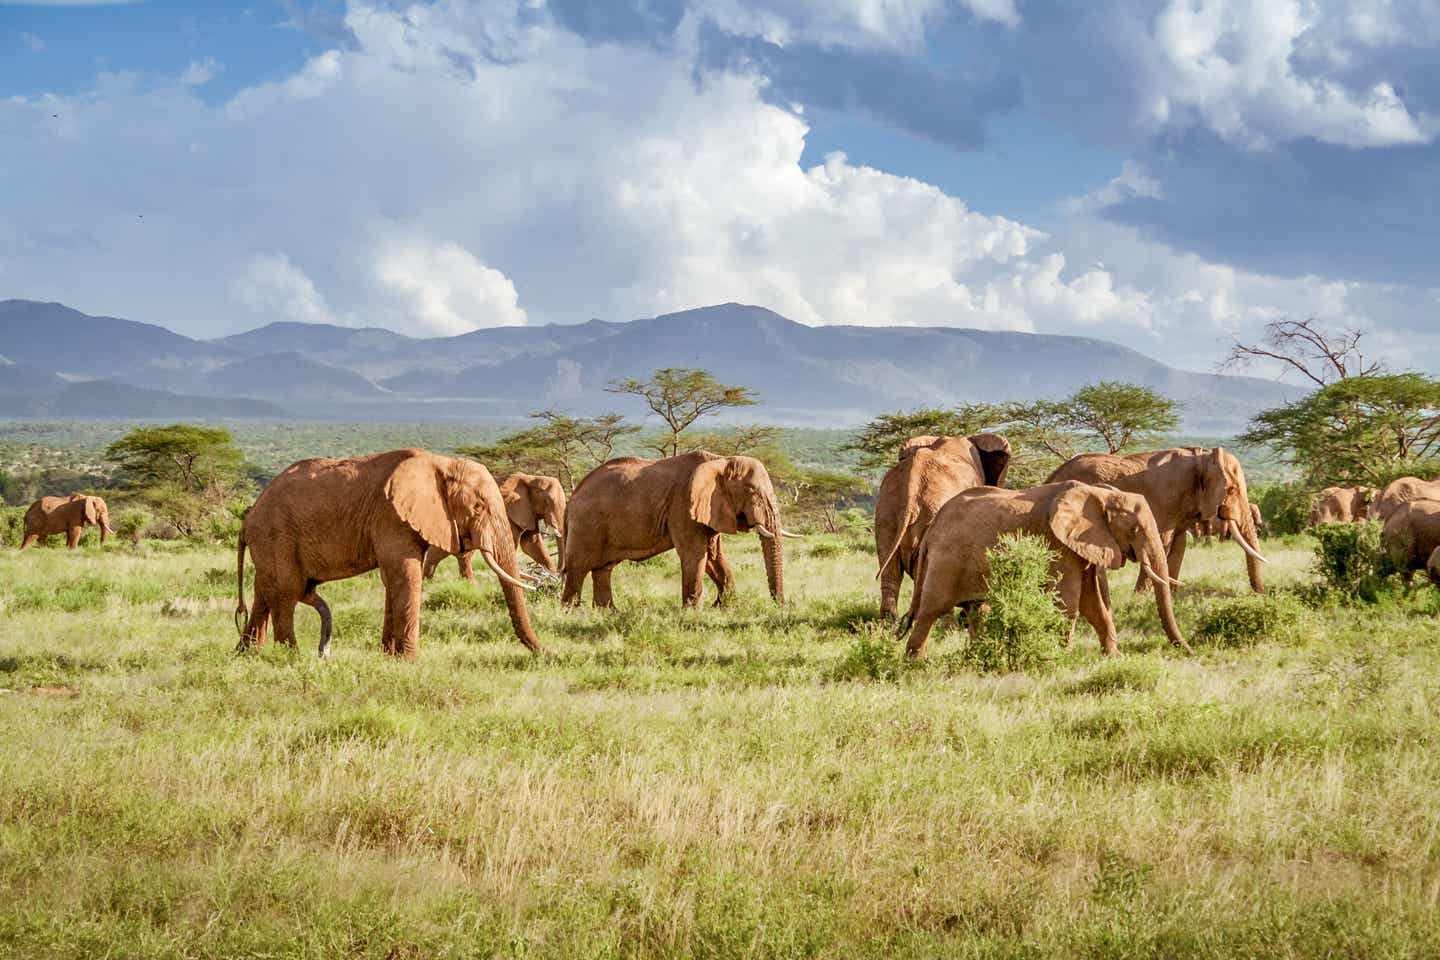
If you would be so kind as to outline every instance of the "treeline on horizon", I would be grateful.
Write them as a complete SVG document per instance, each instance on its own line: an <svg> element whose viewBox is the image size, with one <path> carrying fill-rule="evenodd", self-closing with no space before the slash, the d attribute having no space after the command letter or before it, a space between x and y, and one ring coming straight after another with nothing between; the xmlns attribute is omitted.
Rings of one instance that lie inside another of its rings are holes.
<svg viewBox="0 0 1440 960"><path fill-rule="evenodd" d="M195 424L143 425L118 436L121 424L13 424L0 446L1 542L23 508L39 496L98 492L119 507L122 532L131 537L228 539L257 490L287 464L310 456L346 456L411 445L476 458L498 475L520 472L557 476L570 490L597 464L619 455L668 456L694 449L754 456L766 462L788 516L798 525L831 532L868 524L874 489L902 443L911 436L1003 433L1015 449L1009 484L1020 487L1041 483L1054 468L1079 452L1121 453L1161 446L1234 444L1245 460L1256 500L1274 532L1295 532L1303 526L1315 491L1330 485L1381 486L1398 476L1440 474L1440 382L1420 372L1391 373L1362 355L1360 330L1327 331L1308 321L1274 321L1258 344L1236 344L1224 365L1241 367L1260 358L1284 364L1315 384L1303 399L1263 411L1235 438L1177 438L1180 404L1145 386L1116 381L1089 384L1063 400L966 404L883 414L856 430L796 429L754 424L705 429L706 420L753 405L761 399L751 387L721 383L705 369L665 368L644 379L615 381L609 391L639 399L661 425L650 431L618 414L581 418L556 409L535 412L530 426L422 424L348 425L246 424L238 438L226 427Z"/></svg>

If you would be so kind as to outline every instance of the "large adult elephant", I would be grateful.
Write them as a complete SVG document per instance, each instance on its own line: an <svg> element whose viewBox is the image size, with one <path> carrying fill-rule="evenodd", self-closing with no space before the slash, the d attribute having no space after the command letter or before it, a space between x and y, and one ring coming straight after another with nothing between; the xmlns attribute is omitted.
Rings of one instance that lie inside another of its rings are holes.
<svg viewBox="0 0 1440 960"><path fill-rule="evenodd" d="M1413 477L1405 477L1396 480L1387 485L1372 502L1369 513L1371 518L1386 522L1393 511L1405 503L1420 500L1440 500L1440 480L1428 481Z"/></svg>
<svg viewBox="0 0 1440 960"><path fill-rule="evenodd" d="M702 570L718 588L717 604L723 601L733 588L733 577L721 549L720 534L754 531L760 535L770 593L777 602L783 602L783 556L780 541L782 534L777 500L765 464L748 456L721 457L705 451L696 451L659 460L623 456L600 465L580 482L570 500L564 527L562 569L565 579L562 600L566 605L578 604L586 575L592 576L594 605L612 607L611 572L616 565L625 560L644 560L674 548L681 561L681 597L684 606L697 606L702 596Z"/></svg>
<svg viewBox="0 0 1440 960"><path fill-rule="evenodd" d="M357 458L301 460L285 469L262 492L242 521L237 552L237 627L243 619L241 646L264 644L267 622L273 616L276 641L295 646L294 609L299 601L316 608L321 620L320 657L328 656L331 633L331 611L315 589L322 583L352 577L379 568L386 595L381 647L388 654L414 658L418 647L423 556L428 546L437 546L454 555L477 549L499 579L516 636L531 652L541 650L529 620L503 498L487 468L473 461L437 455L424 450L406 449ZM243 598L244 558L248 544L255 568L254 603L247 616Z"/></svg>
<svg viewBox="0 0 1440 960"><path fill-rule="evenodd" d="M1172 643L1190 652L1175 620L1170 585L1163 577L1166 561L1165 546L1145 496L1067 480L1018 491L986 487L974 488L955 495L940 509L922 539L916 560L915 588L906 622L910 630L906 653L913 657L923 656L930 631L937 619L959 604L970 604L973 624L974 607L987 597L989 568L986 552L1005 534L1025 532L1043 538L1055 554L1051 570L1056 579L1057 602L1072 620L1081 615L1094 627L1106 656L1117 651L1117 635L1104 584L1106 573L1133 559L1156 585L1156 606L1164 631Z"/></svg>
<svg viewBox="0 0 1440 960"><path fill-rule="evenodd" d="M1346 487L1333 486L1324 488L1317 493L1308 518L1308 525L1313 526L1323 523L1342 523L1361 522L1368 518L1370 506L1379 491L1372 487L1356 486Z"/></svg>
<svg viewBox="0 0 1440 960"><path fill-rule="evenodd" d="M1052 472L1047 482L1069 480L1108 485L1146 497L1167 551L1169 577L1179 579L1186 549L1185 531L1198 522L1218 517L1245 553L1250 584L1254 592L1264 592L1260 564L1267 562L1258 549L1258 538L1244 471L1238 460L1224 448L1185 447L1138 453L1127 456L1093 453L1076 456ZM1142 589L1150 582L1142 575L1137 582L1137 589Z"/></svg>
<svg viewBox="0 0 1440 960"><path fill-rule="evenodd" d="M874 524L879 571L882 616L891 617L896 613L898 596L904 575L913 575L913 559L921 539L941 506L957 493L978 485L1003 486L1009 466L1012 447L1002 435L979 434L967 437L918 437L908 440L899 452L899 462L884 475L877 495Z"/></svg>
<svg viewBox="0 0 1440 960"><path fill-rule="evenodd" d="M1440 500L1425 500L1403 502L1391 510L1382 530L1382 544L1390 559L1402 574L1409 585L1416 570L1431 570L1431 560L1440 544Z"/></svg>
<svg viewBox="0 0 1440 960"><path fill-rule="evenodd" d="M564 528L567 500L563 485L557 478L516 472L507 476L498 483L510 523L511 534L517 547L551 573L557 572L557 567L546 550L539 525L546 523L559 535ZM441 548L432 546L426 551L424 577L429 579L443 559L450 555ZM458 565L462 578L473 580L472 551L458 556ZM563 538L557 547L563 555Z"/></svg>
<svg viewBox="0 0 1440 960"><path fill-rule="evenodd" d="M108 507L101 497L76 494L68 497L43 497L35 502L27 509L24 519L24 534L19 549L24 549L43 537L65 533L67 548L73 549L79 544L85 525L93 525L99 527L101 543L106 542L109 533L114 532L109 523Z"/></svg>

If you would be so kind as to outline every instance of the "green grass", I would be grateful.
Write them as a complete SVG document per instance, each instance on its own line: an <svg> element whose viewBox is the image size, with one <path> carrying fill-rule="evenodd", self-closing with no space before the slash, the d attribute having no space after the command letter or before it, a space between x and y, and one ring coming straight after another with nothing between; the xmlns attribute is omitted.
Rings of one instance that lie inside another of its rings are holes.
<svg viewBox="0 0 1440 960"><path fill-rule="evenodd" d="M978 675L952 656L964 634L952 624L933 638L929 662L907 665L875 612L874 559L827 537L791 547L785 609L769 604L754 538L728 538L740 592L727 608L680 611L674 558L616 570L616 612L562 611L550 593L534 597L533 619L552 656L532 659L512 637L493 579L470 588L447 563L427 590L418 663L391 662L378 652L381 588L375 574L323 587L337 623L332 661L316 660L317 618L304 606L297 615L302 649L233 655L233 552L168 543L0 553L0 896L0 956L31 957L1236 957L1416 957L1440 955L1440 606L1429 589L1373 607L1256 605L1247 596L1239 550L1225 543L1189 552L1177 613L1198 654L1187 659L1163 641L1149 597L1133 595L1133 567L1113 576L1122 658L1104 662L1087 627L1043 674ZM1310 581L1311 543L1266 541L1271 585L1297 588ZM1219 632L1197 643L1202 622Z"/></svg>

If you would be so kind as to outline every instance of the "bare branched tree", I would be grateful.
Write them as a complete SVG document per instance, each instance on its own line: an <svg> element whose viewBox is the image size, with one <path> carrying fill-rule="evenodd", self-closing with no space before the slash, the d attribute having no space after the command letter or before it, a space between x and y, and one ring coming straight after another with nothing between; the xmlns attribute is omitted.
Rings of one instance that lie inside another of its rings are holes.
<svg viewBox="0 0 1440 960"><path fill-rule="evenodd" d="M1221 371L1245 368L1257 362L1274 361L1282 364L1283 372L1296 371L1321 387L1333 382L1359 376L1368 376L1384 372L1380 362L1367 362L1360 348L1364 332L1357 329L1327 330L1320 327L1314 318L1302 320L1276 320L1267 324L1264 335L1258 343L1246 344L1236 340L1226 358L1217 366Z"/></svg>

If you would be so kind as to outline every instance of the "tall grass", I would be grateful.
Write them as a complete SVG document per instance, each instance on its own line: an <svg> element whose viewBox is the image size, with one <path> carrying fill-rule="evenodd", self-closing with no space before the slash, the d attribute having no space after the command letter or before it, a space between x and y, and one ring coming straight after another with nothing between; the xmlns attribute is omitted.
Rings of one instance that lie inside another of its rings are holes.
<svg viewBox="0 0 1440 960"><path fill-rule="evenodd" d="M756 957L839 956L1415 957L1440 955L1440 851L1435 784L1440 783L1440 634L1428 592L1378 607L1307 610L1303 632L1206 646L1192 659L1172 651L1127 568L1112 579L1123 658L1106 662L1081 638L1043 674L982 675L942 656L965 642L953 626L933 639L939 656L911 669L875 614L874 559L847 549L792 551L784 609L770 604L755 544L728 538L739 590L733 605L682 612L674 558L616 569L617 611L562 610L550 595L533 597L533 618L553 657L533 659L514 641L493 580L464 585L446 564L427 589L418 662L391 662L378 653L382 588L374 574L320 588L336 613L334 658L317 661L315 615L299 608L300 648L234 656L232 552L182 543L0 553L0 941L0 956L35 957ZM1176 606L1185 629L1247 592L1238 548L1222 544L1191 549ZM1270 585L1282 590L1309 582L1310 543L1268 545ZM863 637L873 669L841 670Z"/></svg>

